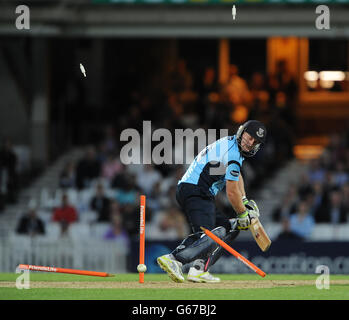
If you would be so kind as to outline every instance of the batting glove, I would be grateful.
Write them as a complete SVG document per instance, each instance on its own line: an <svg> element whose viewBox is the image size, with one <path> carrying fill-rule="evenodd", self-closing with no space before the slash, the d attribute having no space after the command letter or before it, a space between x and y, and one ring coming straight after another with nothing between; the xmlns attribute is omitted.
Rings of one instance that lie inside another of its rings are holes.
<svg viewBox="0 0 349 320"><path fill-rule="evenodd" d="M257 217L258 218L260 216L259 209L255 201L253 200L249 200L245 197L243 197L242 201L246 208L253 211L254 212L250 212L253 214L253 217ZM252 219L252 216L251 217Z"/></svg>
<svg viewBox="0 0 349 320"><path fill-rule="evenodd" d="M250 222L249 210L247 209L246 211L238 215L237 214L238 229L243 230L247 230L249 228L251 221Z"/></svg>
<svg viewBox="0 0 349 320"><path fill-rule="evenodd" d="M246 211L242 213L237 216L238 228L238 229L242 230L246 230L249 229L251 222L251 218L256 217L258 217L259 213L253 210L247 209Z"/></svg>

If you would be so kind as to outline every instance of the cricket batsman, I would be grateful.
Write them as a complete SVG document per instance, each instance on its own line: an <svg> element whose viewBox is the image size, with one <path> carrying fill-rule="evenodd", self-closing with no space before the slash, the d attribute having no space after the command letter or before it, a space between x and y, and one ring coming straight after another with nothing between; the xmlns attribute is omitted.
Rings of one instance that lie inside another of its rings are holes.
<svg viewBox="0 0 349 320"><path fill-rule="evenodd" d="M187 280L193 282L219 282L220 279L211 275L208 270L219 258L222 254L224 249L203 233L200 228L202 226L210 230L230 246L241 230L248 230L251 222L251 218L259 216L259 210L255 201L247 199L242 176L240 172L242 164L245 158L254 156L265 142L267 133L264 124L255 120L250 120L241 125L235 135L222 138L209 145L200 152L193 161L177 185L176 199L186 216L193 233L183 240L181 244L170 253L157 258L157 262L173 281L181 283L185 281L182 271L182 266L193 262L193 266L189 269ZM226 187L226 194L231 205L236 214L228 217L219 212L215 205L215 195Z"/></svg>

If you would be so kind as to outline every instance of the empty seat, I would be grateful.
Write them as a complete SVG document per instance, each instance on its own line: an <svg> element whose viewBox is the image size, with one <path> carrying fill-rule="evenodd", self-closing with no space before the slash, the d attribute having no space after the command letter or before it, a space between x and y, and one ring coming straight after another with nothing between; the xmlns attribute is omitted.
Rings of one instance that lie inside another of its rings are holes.
<svg viewBox="0 0 349 320"><path fill-rule="evenodd" d="M85 211L80 213L79 216L79 221L85 223L91 223L96 221L98 217L97 213L95 211L91 210L87 210Z"/></svg>
<svg viewBox="0 0 349 320"><path fill-rule="evenodd" d="M91 234L94 238L103 239L104 236L107 231L110 227L110 224L108 223L96 223L91 226Z"/></svg>
<svg viewBox="0 0 349 320"><path fill-rule="evenodd" d="M49 222L51 223L47 223L45 227L46 233L45 232L46 237L50 238L51 239L55 239L55 240L59 239L59 238L61 234L61 228L59 223L55 222Z"/></svg>
<svg viewBox="0 0 349 320"><path fill-rule="evenodd" d="M72 206L78 206L79 200L79 194L77 190L72 188L68 189L64 192L67 194L69 202Z"/></svg>
<svg viewBox="0 0 349 320"><path fill-rule="evenodd" d="M68 234L71 239L76 240L83 240L90 237L90 227L88 224L80 222L76 223L71 223L68 229Z"/></svg>
<svg viewBox="0 0 349 320"><path fill-rule="evenodd" d="M333 225L325 223L319 223L315 225L315 226L312 233L311 232L310 240L323 241L329 241L334 240L336 231L335 227Z"/></svg>

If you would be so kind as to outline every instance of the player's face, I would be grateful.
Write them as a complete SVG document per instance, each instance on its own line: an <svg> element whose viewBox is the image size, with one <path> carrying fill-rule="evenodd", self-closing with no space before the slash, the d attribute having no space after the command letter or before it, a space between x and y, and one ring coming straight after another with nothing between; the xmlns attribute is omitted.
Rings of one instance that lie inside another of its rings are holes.
<svg viewBox="0 0 349 320"><path fill-rule="evenodd" d="M242 136L241 143L241 148L246 152L250 152L257 143L257 140L250 135L249 133L245 132L244 132Z"/></svg>

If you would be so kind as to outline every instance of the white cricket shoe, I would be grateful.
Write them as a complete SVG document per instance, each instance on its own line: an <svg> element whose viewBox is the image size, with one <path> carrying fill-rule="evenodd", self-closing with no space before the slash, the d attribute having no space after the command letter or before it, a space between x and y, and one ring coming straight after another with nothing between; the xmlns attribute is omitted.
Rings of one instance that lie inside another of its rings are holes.
<svg viewBox="0 0 349 320"><path fill-rule="evenodd" d="M220 278L212 276L208 271L206 272L205 272L201 270L197 270L196 268L192 267L189 270L187 278L188 281L200 283L214 283L222 281L220 279Z"/></svg>
<svg viewBox="0 0 349 320"><path fill-rule="evenodd" d="M169 277L175 282L182 283L185 281L182 271L182 263L181 263L175 259L172 255L168 254L157 258L157 262L161 268L163 270L168 273Z"/></svg>

